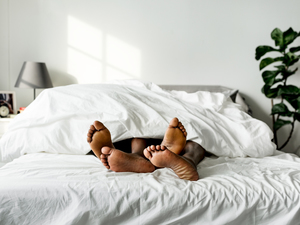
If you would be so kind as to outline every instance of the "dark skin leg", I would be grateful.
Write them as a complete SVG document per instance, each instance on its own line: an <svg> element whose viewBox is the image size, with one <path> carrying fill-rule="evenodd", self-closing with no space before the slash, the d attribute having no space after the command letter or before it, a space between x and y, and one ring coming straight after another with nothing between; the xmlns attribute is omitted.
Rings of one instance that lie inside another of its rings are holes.
<svg viewBox="0 0 300 225"><path fill-rule="evenodd" d="M186 145L181 155L195 166L196 166L204 159L206 151L205 150L202 146L197 143L196 143L192 141L187 141Z"/></svg>
<svg viewBox="0 0 300 225"><path fill-rule="evenodd" d="M144 151L144 156L150 160L152 164L156 166L156 168L170 168L176 173L179 178L192 181L198 181L199 177L197 170L197 166L200 161L204 159L205 151L203 147L196 143L191 141L188 141L182 152L182 154L178 155L168 149L163 145L154 145L148 146Z"/></svg>
<svg viewBox="0 0 300 225"><path fill-rule="evenodd" d="M206 151L205 150L202 146L192 141L187 141L185 146L183 150L180 155L183 157L195 166L195 167L204 159ZM143 152L145 148L151 145L158 145L163 141L160 139L149 139L137 138L133 138L131 141L131 153L139 155L143 157L145 157Z"/></svg>
<svg viewBox="0 0 300 225"><path fill-rule="evenodd" d="M95 121L88 131L87 139L94 153L101 161L106 168L118 172L151 172L158 168L164 167L171 168L180 178L188 180L195 180L199 179L196 166L204 158L205 150L199 145L191 141L186 143L186 136L187 134L181 122L176 117L171 120L164 136L164 140L138 138L130 139L117 143L112 143L112 142L109 130L99 121Z"/></svg>
<svg viewBox="0 0 300 225"><path fill-rule="evenodd" d="M143 153L144 149L150 145L160 145L160 144L162 141L162 139L152 139L138 138L135 138L131 139L131 147L130 145L131 150L130 152L141 156L145 158L146 159Z"/></svg>
<svg viewBox="0 0 300 225"><path fill-rule="evenodd" d="M148 139L138 138L134 138L130 140L126 140L113 144L121 148L122 148L128 153L132 153L146 159L143 152L146 147L152 145L157 146L158 144L159 146L162 141L161 139ZM195 169L199 163L203 160L206 154L206 152L204 148L200 145L192 141L188 141L187 140L186 145L180 155L182 157L190 163Z"/></svg>
<svg viewBox="0 0 300 225"><path fill-rule="evenodd" d="M131 141L131 153L136 154L140 156L144 157L143 150L147 147L147 143L146 139L140 138L133 138Z"/></svg>

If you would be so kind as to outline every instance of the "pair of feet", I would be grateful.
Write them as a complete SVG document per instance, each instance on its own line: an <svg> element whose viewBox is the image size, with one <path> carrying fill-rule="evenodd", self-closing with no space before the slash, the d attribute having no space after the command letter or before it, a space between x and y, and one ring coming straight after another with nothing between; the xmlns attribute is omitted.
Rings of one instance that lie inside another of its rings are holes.
<svg viewBox="0 0 300 225"><path fill-rule="evenodd" d="M89 142L90 146L94 153L101 161L106 168L118 172L128 172L145 173L152 172L157 168L170 168L176 173L179 178L189 180L198 180L198 174L196 168L196 166L184 157L178 154L185 148L187 132L181 122L177 118L173 118L170 122L163 139L161 145L153 145L146 147L143 151L144 157L138 154L126 153L115 148L112 142L109 130L99 121L95 121L93 125L91 125L87 135L87 141Z"/></svg>

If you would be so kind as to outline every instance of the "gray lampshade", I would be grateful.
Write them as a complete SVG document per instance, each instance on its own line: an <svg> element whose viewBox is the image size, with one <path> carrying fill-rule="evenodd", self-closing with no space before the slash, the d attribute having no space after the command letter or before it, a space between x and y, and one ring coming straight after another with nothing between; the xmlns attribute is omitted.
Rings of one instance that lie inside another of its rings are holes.
<svg viewBox="0 0 300 225"><path fill-rule="evenodd" d="M31 88L35 89L40 88L49 88L53 87L52 82L50 77L45 63L39 62L31 62L25 61L27 62L24 62L18 78L16 82L15 87L24 88Z"/></svg>

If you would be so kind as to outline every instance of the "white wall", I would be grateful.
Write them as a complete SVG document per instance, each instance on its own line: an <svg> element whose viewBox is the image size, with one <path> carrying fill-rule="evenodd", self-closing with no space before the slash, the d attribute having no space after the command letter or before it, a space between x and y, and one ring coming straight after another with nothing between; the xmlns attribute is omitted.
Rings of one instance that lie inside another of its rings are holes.
<svg viewBox="0 0 300 225"><path fill-rule="evenodd" d="M219 1L205 0L72 0L0 0L0 24L2 28L0 35L0 90L14 90L17 94L17 107L29 105L33 97L33 91L29 89L15 89L14 85L22 65L24 61L45 61L55 86L77 83L101 82L116 78L120 79L135 78L151 81L160 84L197 84L220 85L239 89L253 109L255 117L271 125L270 110L270 101L263 96L260 91L263 83L258 66L259 62L254 59L255 49L258 45L274 45L269 33L276 27L285 30L292 26L296 31L300 31L300 0L264 0L260 1L246 0L242 1L234 0ZM293 139L285 150L292 152L300 145L300 127L298 123ZM299 72L292 80L295 85L300 86L300 76ZM287 131L281 132L280 136L287 136Z"/></svg>

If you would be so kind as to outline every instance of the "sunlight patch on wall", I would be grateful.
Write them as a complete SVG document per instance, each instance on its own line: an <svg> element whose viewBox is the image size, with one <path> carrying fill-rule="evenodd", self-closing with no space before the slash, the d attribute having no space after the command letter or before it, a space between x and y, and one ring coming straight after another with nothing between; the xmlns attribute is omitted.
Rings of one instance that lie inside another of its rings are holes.
<svg viewBox="0 0 300 225"><path fill-rule="evenodd" d="M136 48L132 46L117 38L110 35L107 35L106 44L107 48L106 53L107 51L107 64L113 67L114 68L110 68L110 73L114 69L118 69L119 74L123 73L125 77L137 78L141 77L140 76L141 54L139 49Z"/></svg>
<svg viewBox="0 0 300 225"><path fill-rule="evenodd" d="M68 73L76 77L79 83L98 83L103 81L103 66L101 61L103 57L103 36L102 32L79 20L73 17L69 16L68 19L68 46L69 44L68 53Z"/></svg>
<svg viewBox="0 0 300 225"><path fill-rule="evenodd" d="M112 68L114 67L107 66L106 71L106 81L120 80L127 79L135 79L135 78L137 79L138 77L133 76L129 74L127 74L117 69Z"/></svg>
<svg viewBox="0 0 300 225"><path fill-rule="evenodd" d="M75 50L69 47L68 52L68 73L76 77L77 79L79 84L95 83L99 83L103 81L102 76L103 66L102 68L102 63L95 59L90 57L85 54Z"/></svg>
<svg viewBox="0 0 300 225"><path fill-rule="evenodd" d="M76 77L79 83L100 83L105 81L140 78L141 56L140 50L119 39L85 23L69 15L68 20L68 73L71 75Z"/></svg>
<svg viewBox="0 0 300 225"><path fill-rule="evenodd" d="M102 45L103 47L103 35L101 31L72 17L68 17L68 42L69 46L70 46L85 53L92 57L94 57L99 60L103 59L102 58L103 50Z"/></svg>

